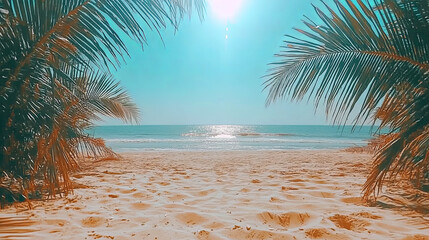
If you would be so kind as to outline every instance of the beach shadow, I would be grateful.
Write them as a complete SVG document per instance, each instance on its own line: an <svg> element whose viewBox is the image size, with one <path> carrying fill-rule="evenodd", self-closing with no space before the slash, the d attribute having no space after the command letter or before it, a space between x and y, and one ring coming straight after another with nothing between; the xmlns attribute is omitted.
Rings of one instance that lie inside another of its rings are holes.
<svg viewBox="0 0 429 240"><path fill-rule="evenodd" d="M391 209L401 211L413 212L429 216L429 200L426 196L414 195L403 194L399 195L386 195L379 196L376 201L371 204L371 206L387 209Z"/></svg>
<svg viewBox="0 0 429 240"><path fill-rule="evenodd" d="M0 239L32 239L31 237L31 233L35 232L36 230L30 227L35 223L32 221L27 217L14 216L10 215L12 216L4 216L0 217Z"/></svg>

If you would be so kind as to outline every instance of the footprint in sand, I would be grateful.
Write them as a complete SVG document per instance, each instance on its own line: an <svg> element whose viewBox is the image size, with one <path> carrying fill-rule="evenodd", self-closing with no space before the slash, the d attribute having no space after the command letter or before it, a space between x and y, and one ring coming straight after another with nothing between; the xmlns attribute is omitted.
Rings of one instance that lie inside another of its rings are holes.
<svg viewBox="0 0 429 240"><path fill-rule="evenodd" d="M346 215L336 214L333 216L329 217L329 221L330 219L337 227L342 228L353 231L364 231L366 226L370 225L367 221L349 216Z"/></svg>
<svg viewBox="0 0 429 240"><path fill-rule="evenodd" d="M259 214L258 213L258 218L265 224L272 226L280 226L286 228L293 228L302 226L306 224L314 217L307 213L302 213L290 212L281 214L277 214L268 212L264 212Z"/></svg>
<svg viewBox="0 0 429 240"><path fill-rule="evenodd" d="M98 227L102 225L106 220L105 218L100 217L96 217L90 216L92 217L88 217L81 220L82 225L85 227Z"/></svg>
<svg viewBox="0 0 429 240"><path fill-rule="evenodd" d="M195 225L203 223L207 221L208 220L204 217L198 214L191 212L184 212L186 213L181 213L176 215L176 219L181 223L187 225Z"/></svg>

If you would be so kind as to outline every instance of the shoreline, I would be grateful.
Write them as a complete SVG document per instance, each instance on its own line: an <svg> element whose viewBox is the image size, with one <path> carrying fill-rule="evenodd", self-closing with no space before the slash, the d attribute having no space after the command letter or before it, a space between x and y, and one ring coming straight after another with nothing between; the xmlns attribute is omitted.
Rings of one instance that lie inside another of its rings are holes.
<svg viewBox="0 0 429 240"><path fill-rule="evenodd" d="M323 148L319 149L311 148L307 149L303 148L289 149L251 149L247 150L243 149L239 149L233 150L234 149L222 150L219 149L207 150L198 149L194 150L170 149L162 150L158 149L150 150L124 151L124 152L114 150L114 152L121 156L122 155L138 154L153 153L217 153L215 152L227 153L242 152L240 153L253 152L265 152L269 153L278 152L301 152L305 151L316 152L348 152L347 149L357 147L366 147L364 146L353 146L346 148L334 148L336 149L328 148ZM354 152L349 152L352 153ZM365 153L368 154L370 153Z"/></svg>
<svg viewBox="0 0 429 240"><path fill-rule="evenodd" d="M234 150L230 151L210 151L142 152L120 153L122 160L90 161L82 164L82 170L74 175L75 193L59 199L33 202L33 210L27 210L22 207L0 210L5 214L30 217L34 224L30 227L39 231L30 233L34 239L260 239L429 239L429 215L396 208L392 205L370 207L360 199L360 193L371 159L368 153L350 153L343 150L298 150L246 151Z"/></svg>

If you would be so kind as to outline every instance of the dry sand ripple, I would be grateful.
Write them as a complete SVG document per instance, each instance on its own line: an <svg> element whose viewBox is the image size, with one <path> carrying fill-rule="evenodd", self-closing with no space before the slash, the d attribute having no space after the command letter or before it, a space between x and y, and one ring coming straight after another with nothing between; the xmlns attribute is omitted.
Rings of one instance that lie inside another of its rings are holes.
<svg viewBox="0 0 429 240"><path fill-rule="evenodd" d="M24 205L5 209L1 213L29 215L33 224L30 228L39 230L25 234L32 234L31 239L222 239L416 239L429 239L429 217L425 211L412 211L394 207L391 202L370 207L360 199L360 193L370 161L370 155L337 151L237 151L233 152L152 152L124 154L124 159L86 164L83 171L75 176L77 188L73 194L61 199L33 203L35 209L27 210Z"/></svg>

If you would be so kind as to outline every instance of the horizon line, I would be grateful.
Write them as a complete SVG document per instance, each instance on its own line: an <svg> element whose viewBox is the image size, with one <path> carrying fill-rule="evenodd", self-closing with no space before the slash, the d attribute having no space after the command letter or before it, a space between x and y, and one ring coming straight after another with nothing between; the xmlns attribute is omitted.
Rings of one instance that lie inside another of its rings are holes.
<svg viewBox="0 0 429 240"><path fill-rule="evenodd" d="M341 124L118 124L113 124L105 125L95 124L95 126L205 126L209 125L226 126L323 126L342 127L346 126L355 127L361 127L368 126L373 127L377 127L380 125L370 124L355 124L357 125L349 124L345 124L347 125Z"/></svg>

